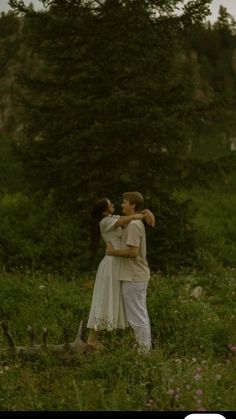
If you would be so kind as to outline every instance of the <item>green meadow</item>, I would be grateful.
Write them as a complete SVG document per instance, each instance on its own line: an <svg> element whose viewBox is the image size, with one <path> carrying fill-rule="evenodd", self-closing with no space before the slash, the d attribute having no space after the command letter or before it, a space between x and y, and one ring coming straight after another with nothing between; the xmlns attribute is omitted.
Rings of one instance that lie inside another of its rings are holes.
<svg viewBox="0 0 236 419"><path fill-rule="evenodd" d="M153 347L150 356L137 355L135 344L131 331L102 332L101 338L106 347L104 352L89 351L85 353L71 355L67 354L55 355L43 352L37 355L21 354L14 356L9 349L6 337L2 334L0 338L0 409L7 411L51 411L55 410L82 411L114 411L133 410L137 411L164 410L193 411L234 410L236 397L235 374L236 318L235 307L236 285L236 269L219 268L216 272L207 274L194 273L189 274L165 275L158 273L152 273L148 294L148 306L152 325ZM0 285L1 295L1 317L7 320L16 345L30 345L26 329L30 325L35 327L37 344L42 342L42 329L48 327L48 343L64 343L64 330L67 329L70 341L74 340L80 320L84 321L82 337L86 341L87 334L86 325L92 293L93 283L95 273L78 277L64 278L55 274L29 273L2 273ZM200 298L191 297L191 292L197 285L203 289Z"/></svg>

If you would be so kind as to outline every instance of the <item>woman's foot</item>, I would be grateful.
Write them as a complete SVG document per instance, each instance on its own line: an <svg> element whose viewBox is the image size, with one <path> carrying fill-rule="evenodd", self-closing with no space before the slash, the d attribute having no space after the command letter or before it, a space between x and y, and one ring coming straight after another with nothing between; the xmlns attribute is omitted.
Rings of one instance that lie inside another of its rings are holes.
<svg viewBox="0 0 236 419"><path fill-rule="evenodd" d="M93 340L88 338L87 343L87 344L95 350L101 351L105 349L105 346L97 339L98 340Z"/></svg>
<svg viewBox="0 0 236 419"><path fill-rule="evenodd" d="M99 339L98 336L97 331L96 331L93 329L89 329L88 339L87 340L87 344L91 347L96 350L101 351L105 349L105 347Z"/></svg>

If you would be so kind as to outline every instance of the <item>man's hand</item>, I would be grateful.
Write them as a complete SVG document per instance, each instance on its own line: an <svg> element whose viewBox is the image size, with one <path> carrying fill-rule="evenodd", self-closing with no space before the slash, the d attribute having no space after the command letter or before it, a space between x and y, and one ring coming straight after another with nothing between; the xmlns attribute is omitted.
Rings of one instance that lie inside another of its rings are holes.
<svg viewBox="0 0 236 419"><path fill-rule="evenodd" d="M113 252L114 248L111 243L110 241L107 245L105 254L111 256L113 255Z"/></svg>

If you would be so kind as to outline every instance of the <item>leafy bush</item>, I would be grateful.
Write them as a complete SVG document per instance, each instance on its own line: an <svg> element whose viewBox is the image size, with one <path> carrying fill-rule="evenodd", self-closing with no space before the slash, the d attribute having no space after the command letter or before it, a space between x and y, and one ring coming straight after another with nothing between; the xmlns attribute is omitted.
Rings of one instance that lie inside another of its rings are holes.
<svg viewBox="0 0 236 419"><path fill-rule="evenodd" d="M0 198L0 215L1 219L0 232L0 260L2 265L8 270L13 268L28 267L36 269L41 269L45 266L50 271L81 270L88 267L88 261L89 255L85 245L84 232L85 228L82 225L82 221L77 217L56 211L52 204L50 198L42 200L31 198L24 194L20 193L13 194L15 195L5 194Z"/></svg>

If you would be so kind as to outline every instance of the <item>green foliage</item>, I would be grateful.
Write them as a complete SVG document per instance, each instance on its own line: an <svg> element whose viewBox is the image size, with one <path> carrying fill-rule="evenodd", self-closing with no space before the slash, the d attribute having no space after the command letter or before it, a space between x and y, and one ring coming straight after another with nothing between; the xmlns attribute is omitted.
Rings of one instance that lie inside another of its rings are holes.
<svg viewBox="0 0 236 419"><path fill-rule="evenodd" d="M28 273L19 275L18 274L4 275L5 279L1 287L2 303L0 313L1 319L8 320L10 327L18 328L20 339L25 339L28 325L34 325L36 330L37 339L41 338L43 327L47 326L49 329L49 342L52 340L63 341L63 328L68 327L70 340L74 340L76 334L78 329L79 322L87 317L89 306L89 297L86 293L86 286L84 289L82 285L90 279L85 275L78 288L78 281L79 277L71 275L70 281L64 281L65 277L59 277L58 274L41 274L29 271Z"/></svg>
<svg viewBox="0 0 236 419"><path fill-rule="evenodd" d="M22 142L22 151L26 167L34 187L39 188L47 192L53 190L56 200L66 195L68 204L74 205L78 196L85 205L93 199L95 193L100 196L111 189L117 195L125 189L134 187L144 189L144 193L149 191L148 183L154 175L156 179L155 190L160 191L159 179L162 179L162 189L173 188L169 179L172 170L168 160L161 152L161 147L167 147L170 154L179 157L191 133L189 125L190 87L184 76L184 70L173 58L179 48L176 40L178 26L166 19L152 22L148 6L139 1L123 3L107 2L97 9L96 15L88 7L85 12L83 3L77 2L70 6L54 1L48 13L33 14L32 19L28 19L25 24L25 41L38 56L42 68L34 70L30 79L24 64L22 82L26 95L23 120L26 134ZM142 42L137 42L137 36L142 32ZM46 29L41 31L42 23ZM103 172L101 181L101 167Z"/></svg>
<svg viewBox="0 0 236 419"><path fill-rule="evenodd" d="M174 18L175 9L179 2L173 1L159 3L138 1L68 2L55 0L43 3L49 8L41 12L35 12L31 9L24 8L22 2L12 1L11 5L27 16L24 20L21 38L29 53L19 72L18 80L22 92L21 120L25 128L20 143L20 149L31 190L41 190L46 196L49 192L56 204L75 212L79 201L85 221L88 206L99 196L110 195L113 200L126 190L140 190L147 198L147 204L156 213L160 205L158 195L165 214L160 214L179 241L172 259L178 267L184 261L176 249L182 249L189 243L186 263L194 259L194 246L190 236L190 225L187 204L181 206L174 201L173 190L180 188L186 177L185 159L187 146L193 134L194 113L193 84L186 64L181 58L186 33L194 22L201 22L207 12L206 1L202 1L185 8L182 16ZM164 266L174 247L167 236L159 241L169 241L165 247L169 253L162 257L159 265ZM174 216L165 210L170 202ZM181 223L173 222L179 214ZM164 245L159 254L164 254ZM162 10L161 16L156 12Z"/></svg>
<svg viewBox="0 0 236 419"><path fill-rule="evenodd" d="M14 0L11 5L22 14L19 19L14 13L1 15L0 24L3 46L1 55L3 74L3 89L11 103L12 93L7 80L4 88L5 76L10 72L13 81L14 115L11 125L16 129L14 117L21 120L24 130L17 129L17 143L2 137L0 142L1 192L14 193L20 190L28 195L24 202L27 222L14 210L9 218L4 214L1 234L0 259L7 269L18 266L47 267L64 271L87 268L90 262L88 250L88 216L93 200L100 196L107 195L118 204L118 197L126 190L140 190L146 198L146 204L157 216L157 229L148 231L148 258L152 269L175 270L183 267L204 266L206 270L217 265L218 261L233 266L235 258L233 223L223 220L224 206L219 214L216 208L209 227L206 213L203 217L198 207L202 201L190 203L191 194L181 192L183 188L191 188L195 183L205 187L213 177L227 177L234 160L229 156L229 142L235 131L235 71L233 59L235 45L234 22L222 7L217 25L205 27L202 22L207 13L208 1L190 2L177 19L174 15L178 1L159 2L127 1L122 2L44 1L45 11L37 12ZM39 200L32 197L35 191L42 191ZM6 200L14 201L14 197L7 196ZM22 162L26 176L22 177ZM155 14L157 8L163 14ZM15 101L16 91L20 98Z"/></svg>
<svg viewBox="0 0 236 419"><path fill-rule="evenodd" d="M169 271L179 269L184 266L187 268L195 265L195 235L193 227L190 220L191 212L189 205L188 199L178 203L176 199L163 194L158 196L156 209L157 219L157 228L153 230L147 227L148 260L150 261L150 266L153 271L158 270L162 270Z"/></svg>
<svg viewBox="0 0 236 419"><path fill-rule="evenodd" d="M185 202L186 196L191 200L191 205L194 214L193 221L195 232L196 254L197 256L196 265L209 272L214 271L219 265L235 267L236 253L236 238L235 234L236 228L236 215L235 184L235 171L226 176L223 182L219 183L213 183L208 189L193 188L189 191L183 191L178 194L178 198L181 202L182 197Z"/></svg>
<svg viewBox="0 0 236 419"><path fill-rule="evenodd" d="M43 354L37 358L25 355L14 357L6 352L7 344L4 336L0 334L0 409L7 411L35 410L40 411L141 411L197 411L202 408L208 411L219 410L232 410L235 402L234 370L235 354L228 351L228 343L235 343L235 294L235 270L223 269L214 275L202 276L196 274L173 276L152 275L148 293L148 307L152 324L152 331L154 346L151 354L147 358L136 354L133 336L127 331L103 332L102 338L107 348L103 353L93 352L72 357ZM28 272L11 274L1 273L0 292L2 299L0 319L7 319L17 345L26 345L28 341L26 330L28 325L34 323L36 332L36 342L41 343L43 327L47 326L49 330L49 343L60 343L64 342L63 329L67 325L70 340L74 339L80 319L87 320L92 294L92 282L96 274L71 277L71 281L66 281L64 276ZM203 286L204 294L199 300L192 300L189 293L197 285ZM86 339L87 331L82 335Z"/></svg>
<svg viewBox="0 0 236 419"><path fill-rule="evenodd" d="M17 53L18 53L19 47L18 31L19 29L19 20L11 11L7 14L1 13L0 18L0 34L1 44L0 42L1 47L0 58L0 78L4 75L9 68Z"/></svg>
<svg viewBox="0 0 236 419"><path fill-rule="evenodd" d="M213 273L220 265L235 267L236 241L235 235L236 227L235 223L236 203L234 197L235 174L233 172L225 177L224 182L212 184L208 189L198 188L193 188L176 193L174 201L160 195L156 198L155 205L157 217L157 227L153 229L146 225L147 239L147 255L150 266L153 271L159 270L173 273L181 268L194 268ZM8 270L19 268L23 269L27 267L67 273L86 271L97 268L99 262L104 254L104 247L102 243L96 258L92 261L89 249L89 210L87 215L81 209L79 203L77 214L56 210L52 197L45 198L39 195L30 197L23 193L9 194L3 193L0 200L0 214L1 218L0 235L0 256L1 266ZM192 224L187 221L190 213ZM151 201L147 201L147 206L151 208Z"/></svg>
<svg viewBox="0 0 236 419"><path fill-rule="evenodd" d="M192 63L193 75L196 81L196 90L195 94L199 105L197 112L199 116L195 129L195 134L192 148L199 152L199 143L204 143L204 149L202 146L202 152L203 158L211 159L215 154L219 154L220 148L223 155L229 153L229 138L235 136L235 114L236 92L235 75L234 54L236 42L235 31L235 22L232 16L230 16L225 8L221 6L218 20L213 26L203 27L189 33L189 49L193 52L195 57ZM209 153L209 140L211 143L211 153ZM200 157L197 152L196 156Z"/></svg>
<svg viewBox="0 0 236 419"><path fill-rule="evenodd" d="M63 213L56 212L52 204L50 197L47 200L38 198L30 198L22 193L18 193L14 195L4 194L0 200L0 212L1 216L0 237L0 260L3 267L7 270L22 267L22 268L41 269L46 266L49 271L61 271L82 270L88 267L88 233L84 228L82 222L77 217Z"/></svg>
<svg viewBox="0 0 236 419"><path fill-rule="evenodd" d="M156 338L158 343L167 345L169 353L177 353L181 356L187 356L191 351L191 347L195 348L195 356L203 356L207 353L209 357L212 354L226 354L229 341L229 330L227 330L227 325L223 324L220 317L212 309L208 303L201 301L191 301L186 292L183 295L183 284L177 295L173 295L173 286L171 290L169 286L171 279L165 281L165 285L159 288L157 294L153 293L150 305L152 308L150 315L152 320L152 327L153 333Z"/></svg>
<svg viewBox="0 0 236 419"><path fill-rule="evenodd" d="M14 193L24 189L25 182L24 181L22 163L17 154L17 148L14 140L5 135L0 135L0 193Z"/></svg>

